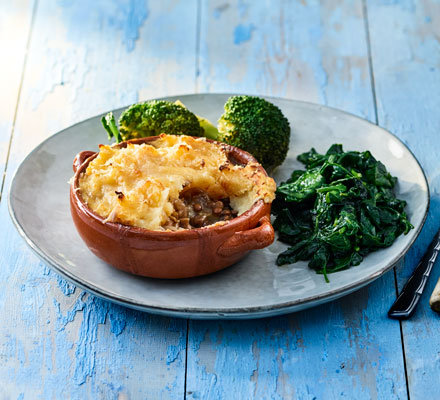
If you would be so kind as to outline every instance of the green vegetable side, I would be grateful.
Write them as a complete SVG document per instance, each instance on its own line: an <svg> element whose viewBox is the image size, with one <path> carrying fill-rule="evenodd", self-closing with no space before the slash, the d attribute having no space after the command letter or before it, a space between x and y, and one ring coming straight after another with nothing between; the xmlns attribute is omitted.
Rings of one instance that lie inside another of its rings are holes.
<svg viewBox="0 0 440 400"><path fill-rule="evenodd" d="M218 122L219 135L216 139L247 151L253 155L266 169L271 170L277 166L281 165L285 159L289 148L290 134L290 128L288 120L277 106L259 97L247 96L233 96L227 100L224 106L224 112Z"/></svg>
<svg viewBox="0 0 440 400"><path fill-rule="evenodd" d="M360 264L366 254L381 248L389 247L399 235L408 233L412 227L404 210L406 202L396 198L393 189L398 179L391 176L381 162L376 160L369 151L361 152L344 152L341 145L335 144L324 154L319 154L313 149L297 157L305 166L305 170L294 170L289 180L278 186L276 199L271 210L275 216L274 227L279 232L279 239L291 246L277 257L277 265L282 265L302 260L309 260L309 266L328 279L327 274ZM253 96L231 96L224 105L224 112L219 119L217 127L205 118L195 115L179 101L174 103L162 100L155 100L132 105L122 113L119 119L119 128L112 113L103 116L101 120L110 140L114 137L117 143L130 139L158 135L162 133L201 136L227 143L245 150L252 154L268 171L282 164L289 150L290 128L288 121L277 106L261 98Z"/></svg>
<svg viewBox="0 0 440 400"><path fill-rule="evenodd" d="M103 126L107 130L109 138L115 137L117 143L131 139L158 135L162 133L178 135L181 134L195 136L203 136L204 131L201 127L197 116L187 109L183 105L161 100L154 100L143 103L135 104L131 106L122 113L119 119L119 132L113 114L109 113L101 119Z"/></svg>
<svg viewBox="0 0 440 400"><path fill-rule="evenodd" d="M216 128L210 121L191 112L179 101L174 103L167 101L150 101L133 105L123 112L119 120L119 130L112 112L108 113L101 120L110 140L114 137L117 143L135 138L159 135L160 133L173 134L182 134L194 136L202 136L233 145L251 153L266 169L271 170L280 165L286 157L289 148L290 128L288 121L277 106L261 98L253 96L231 96L225 104L223 112Z"/></svg>
<svg viewBox="0 0 440 400"><path fill-rule="evenodd" d="M413 227L410 223L404 210L406 205L405 201L397 199L393 190L398 178L391 176L383 164L375 159L369 151L361 152L352 151L344 152L341 145L333 144L325 155L319 154L313 149L298 156L298 160L305 165L305 170L295 170L289 179L277 188L277 197L271 210L276 216L273 226L279 233L279 240L292 246L278 256L277 265L282 265L302 260L310 260L308 265L329 280L327 274L360 264L366 254L381 248L389 247L399 235L408 233Z"/></svg>

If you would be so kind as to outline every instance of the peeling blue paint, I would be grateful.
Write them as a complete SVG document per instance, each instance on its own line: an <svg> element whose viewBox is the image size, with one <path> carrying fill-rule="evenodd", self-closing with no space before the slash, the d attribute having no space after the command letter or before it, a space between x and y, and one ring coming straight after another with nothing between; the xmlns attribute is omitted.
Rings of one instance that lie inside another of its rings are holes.
<svg viewBox="0 0 440 400"><path fill-rule="evenodd" d="M241 18L245 17L246 14L250 6L246 1L240 0L238 2L237 8L239 17Z"/></svg>
<svg viewBox="0 0 440 400"><path fill-rule="evenodd" d="M147 5L146 1L131 0L127 9L124 9L124 17L119 23L119 27L123 33L123 39L128 53L134 50L135 44L139 37L139 31L144 23L148 16L148 12Z"/></svg>
<svg viewBox="0 0 440 400"><path fill-rule="evenodd" d="M215 19L219 19L224 12L229 8L229 4L227 3L225 3L219 6L214 8L213 15L213 16Z"/></svg>
<svg viewBox="0 0 440 400"><path fill-rule="evenodd" d="M343 307L344 300L293 315L252 322L243 321L223 322L190 321L188 345L187 388L188 398L204 398L227 399L233 391L236 398L308 399L345 398L405 398L405 382L398 325L386 319L386 302L395 297L392 273L370 286L369 293L359 293L344 301L352 304L350 310ZM257 90L271 95L293 97L341 108L365 117L374 118L374 108L368 64L368 56L361 2L342 1L336 5L314 0L303 2L280 2L278 7L249 7L245 17L240 18L234 32L234 41L250 40L246 46L217 49L201 46L201 60L202 70L200 90L242 91ZM230 26L224 30L219 26L223 21L202 24L203 35L213 40L222 32L229 32ZM232 72L225 73L223 63L234 58L227 64ZM258 27L258 31L248 34L251 23ZM373 330L367 331L368 325L374 326ZM365 304L369 297L371 304ZM232 17L237 19L237 11Z"/></svg>
<svg viewBox="0 0 440 400"><path fill-rule="evenodd" d="M64 295L69 296L75 293L76 287L72 284L68 282L59 275L53 272L50 268L43 264L42 263L43 269L43 274L51 278L55 278L57 281L58 285L60 289Z"/></svg>
<svg viewBox="0 0 440 400"><path fill-rule="evenodd" d="M402 289L439 227L440 203L440 175L438 151L438 141L440 126L440 120L437 111L440 107L440 72L438 68L440 62L439 39L440 14L438 1L418 1L404 0L396 1L393 7L385 5L380 1L375 0L369 3L370 29L372 48L372 58L378 103L378 114L379 124L394 133L408 146L418 159L429 181L431 200L429 212L423 229L416 242L406 255L405 260L396 270L398 288ZM438 388L431 382L438 381L440 361L438 357L440 342L437 333L440 320L428 306L429 297L439 277L438 260L411 321L402 323L402 334L404 338L406 367L409 383L408 394L411 399L424 399L438 397Z"/></svg>
<svg viewBox="0 0 440 400"><path fill-rule="evenodd" d="M57 282L59 287L63 293L64 295L69 296L74 293L75 293L76 287L72 284L71 284L64 279L59 276L57 278Z"/></svg>
<svg viewBox="0 0 440 400"><path fill-rule="evenodd" d="M108 307L102 307L101 301L95 301L96 297L89 296L85 303L83 319L81 324L79 340L76 344L76 349L75 354L76 358L76 362L74 374L74 380L76 384L80 385L86 382L87 377L93 376L95 372L96 352L96 344L98 328L98 324L104 324L107 316Z"/></svg>
<svg viewBox="0 0 440 400"><path fill-rule="evenodd" d="M252 37L252 32L256 29L253 24L245 25L240 24L235 27L234 32L234 44L237 45L250 41Z"/></svg>
<svg viewBox="0 0 440 400"><path fill-rule="evenodd" d="M126 47L126 51L130 52L134 50L136 42L139 38L141 28L147 19L149 14L147 2L142 0L130 0L127 2L123 2L100 0L94 2L92 12L88 0L80 0L76 2L68 1L57 2L64 9L65 23L69 30L69 34L74 41L79 35L84 35L85 32L81 29L83 25L83 21L93 19L92 25L102 31L103 25L107 25L112 29L122 32L122 41ZM90 35L94 32L86 32ZM78 25L78 21L82 22Z"/></svg>
<svg viewBox="0 0 440 400"><path fill-rule="evenodd" d="M6 192L3 192L0 213L1 228L0 233L0 314L3 322L0 327L0 398L44 399L72 397L76 399L183 398L186 321L175 322L116 306L84 293L47 268L28 248L11 223L7 209ZM16 105L17 93L11 93L11 102L19 109L4 188L9 189L12 175L25 153L31 150L29 142L36 143L56 131L91 114L134 102L141 96L160 96L160 91L187 91L193 87L195 36L191 26L196 20L197 2L167 0L158 2L107 0L32 1L26 2L7 2L6 10L14 6L19 12L20 30L28 41L29 26L34 14L32 34L28 49L16 49L18 54L28 52L20 103ZM11 124L3 118L0 122L2 142L0 155L6 156ZM175 67L171 74L174 80L160 78L170 65ZM22 70L23 59L9 67ZM175 360L166 365L167 352L171 360L176 355ZM10 16L3 12L0 23ZM5 167L4 156L0 161L0 166ZM0 40L4 39L4 32L0 32Z"/></svg>
<svg viewBox="0 0 440 400"><path fill-rule="evenodd" d="M73 321L78 311L82 311L85 307L85 303L83 299L86 294L87 293L83 292L81 294L74 304L71 310L68 310L65 316L62 313L60 309L60 303L55 299L53 299L53 303L56 308L58 316L57 320L58 326L58 331L64 330L67 324Z"/></svg>
<svg viewBox="0 0 440 400"><path fill-rule="evenodd" d="M179 337L177 345L168 345L167 350L167 354L166 361L167 365L171 364L177 360L181 360L181 351L186 348L187 332L181 330L181 321L176 319L172 319L169 321L168 330L170 332L174 332L179 333Z"/></svg>
<svg viewBox="0 0 440 400"><path fill-rule="evenodd" d="M3 200L1 213L3 241L0 302L4 322L2 326L0 372L16 384L26 384L26 394L17 392L10 398L63 398L64 383L68 385L72 398L133 398L182 398L186 322L163 319L125 309L81 293L55 274L46 273L11 227ZM244 398L293 398L304 399L340 397L372 398L364 380L377 373L378 398L406 398L399 343L399 326L385 320L385 306L393 293L393 278L385 278L369 287L368 306L359 300L360 293L352 295L353 305L345 307L338 302L291 316L252 322L191 322L188 371L188 398L230 398L231 391ZM167 13L149 13L140 2L67 0L61 3L59 29L46 28L53 7L39 1L29 59L29 70L37 72L39 59L48 59L43 78L39 81L26 71L22 98L36 100L36 110L47 94L60 90L73 92L69 113L76 116L95 102L103 108L136 101L140 89L143 96L161 91L184 91L193 84L192 52L182 45L191 35L175 40L172 29L150 48L147 40L137 41L155 14L152 31L171 18L176 29L175 37L182 36L176 22L183 20L188 31L192 12L182 16L182 10L197 2L167 3ZM202 90L230 89L270 91L273 95L307 96L291 83L300 84L319 94L312 101L324 102L363 115L372 115L369 80L353 62L364 54L365 40L357 34L364 29L361 19L352 15L357 3L343 2L337 7L346 11L340 14L317 1L309 0L306 6L289 4L281 31L268 23L269 7L248 7L244 1L227 12L239 17L245 32L236 34L239 43L252 42L236 49L242 56L241 61L252 64L240 82L234 69L239 63L225 65L211 59L209 39L202 34L201 80L206 79ZM431 89L438 86L438 44L433 36L419 36L411 30L425 23L437 27L435 16L425 19L426 11L415 21L411 13L413 2L395 0L384 5L379 1L369 2L372 49L379 52L376 80L380 119L419 154L429 176L434 197L424 237L433 233L440 208L438 175L435 151L422 153L438 131L438 121L429 113L439 105L438 95ZM439 321L420 309L411 324L403 325L407 350L408 371L414 398L424 390L436 390L427 381L438 375L438 362L431 357L438 343L432 335ZM168 80L158 83L162 66L147 69L145 61L156 57L164 63L178 59L183 62L178 71L187 83L176 86ZM33 118L25 101L20 104L6 185L10 183L10 174L17 165L17 146L22 146L27 137L20 130L24 118ZM109 89L110 76L119 72L110 66L113 60L129 59L135 56L137 67L124 66L125 82ZM210 12L202 17L202 28L211 23L225 23L226 33L234 29L224 14L220 22L206 17ZM293 78L289 73L310 69L310 81ZM54 48L49 41L55 37L60 48L40 52L39 42ZM409 265L398 271L400 285L411 269ZM410 254L411 262L424 246L418 244ZM108 47L94 37L98 32L108 39ZM70 118L54 116L55 124L65 124ZM427 345L420 356L421 329ZM161 388L149 389L158 375ZM341 32L328 27L334 22L342 25ZM17 296L13 308L8 308L11 295ZM248 29L252 22L258 29L258 35ZM140 80L154 82L139 89ZM136 53L141 44L146 57ZM108 76L99 62L110 67ZM65 55L57 51L71 45ZM254 87L258 80L264 80L264 86ZM431 64L423 66L427 53ZM366 309L359 314L351 308ZM417 361L424 367L417 372ZM277 42L283 32L285 40ZM52 302L53 295L62 300ZM423 99L416 104L410 99ZM394 46L386 47L387 39ZM22 344L16 340L25 336ZM72 385L72 371L76 379Z"/></svg>
<svg viewBox="0 0 440 400"><path fill-rule="evenodd" d="M78 312L83 311L79 340L75 343L76 349L75 354L76 362L74 374L74 380L79 385L83 384L89 376L93 376L95 368L96 356L96 342L99 323L104 325L108 316L111 326L111 331L115 336L119 336L125 328L127 310L121 306L114 305L82 292L70 310L69 309L64 316L60 309L60 304L54 299L54 304L56 308L58 316L57 320L59 332L65 330L67 324L74 320Z"/></svg>
<svg viewBox="0 0 440 400"><path fill-rule="evenodd" d="M126 324L127 313L129 311L125 308L117 305L109 305L108 315L111 326L111 332L115 334L115 336L119 336L125 328Z"/></svg>
<svg viewBox="0 0 440 400"><path fill-rule="evenodd" d="M171 364L173 362L178 358L180 354L180 350L179 346L174 345L170 345L167 349L167 354L166 361L167 365Z"/></svg>

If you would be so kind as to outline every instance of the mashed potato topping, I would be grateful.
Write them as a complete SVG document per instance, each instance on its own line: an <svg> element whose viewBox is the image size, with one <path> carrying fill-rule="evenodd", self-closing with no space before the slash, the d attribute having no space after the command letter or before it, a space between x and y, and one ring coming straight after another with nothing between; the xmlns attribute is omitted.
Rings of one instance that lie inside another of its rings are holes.
<svg viewBox="0 0 440 400"><path fill-rule="evenodd" d="M204 189L213 199L229 198L232 207L241 214L249 209L257 200L262 199L268 203L273 202L276 186L274 180L266 176L258 168L259 164L250 163L245 166L235 165L228 160L225 148L209 142L204 138L194 138L186 136L163 135L149 144L128 144L126 148L116 146L100 145L100 153L88 166L79 181L80 195L91 209L106 220L153 230L164 230L163 226L174 210L173 203L179 196L183 189L196 188Z"/></svg>

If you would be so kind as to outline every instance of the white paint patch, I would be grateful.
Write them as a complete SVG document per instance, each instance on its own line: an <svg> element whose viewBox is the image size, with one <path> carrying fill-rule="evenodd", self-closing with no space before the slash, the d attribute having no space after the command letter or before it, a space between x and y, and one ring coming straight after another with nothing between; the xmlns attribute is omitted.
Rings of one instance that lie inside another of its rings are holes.
<svg viewBox="0 0 440 400"><path fill-rule="evenodd" d="M17 96L24 60L26 48L26 42L28 34L29 18L28 13L17 12L19 10L5 10L2 5L2 12L4 16L0 18L0 48L4 57L4 61L1 66L0 85L2 92L0 99L0 120L7 120L12 119L16 104Z"/></svg>

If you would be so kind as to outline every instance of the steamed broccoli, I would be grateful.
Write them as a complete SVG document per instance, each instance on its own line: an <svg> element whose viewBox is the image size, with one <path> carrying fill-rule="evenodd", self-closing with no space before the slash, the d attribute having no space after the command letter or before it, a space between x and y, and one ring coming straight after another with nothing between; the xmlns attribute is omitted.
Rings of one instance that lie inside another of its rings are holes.
<svg viewBox="0 0 440 400"><path fill-rule="evenodd" d="M108 139L111 140L113 136L116 140L116 144L122 141L121 135L116 124L116 122L114 116L112 112L110 112L101 118L101 120L102 124L107 132L108 134Z"/></svg>
<svg viewBox="0 0 440 400"><path fill-rule="evenodd" d="M219 133L217 139L218 140L240 148L249 152L267 169L272 169L281 164L286 157L289 148L290 132L289 122L278 107L262 98L242 95L243 96L233 96L228 99L224 106L224 112L218 122L218 127Z"/></svg>
<svg viewBox="0 0 440 400"><path fill-rule="evenodd" d="M184 106L167 101L161 100L154 100L132 105L122 113L119 119L119 132L118 132L113 115L110 113L103 117L101 121L110 138L114 136L117 143L124 140L158 135L162 133L178 135L183 134L193 136L203 136L203 130L196 115L191 112Z"/></svg>
<svg viewBox="0 0 440 400"><path fill-rule="evenodd" d="M224 105L224 112L218 122L218 129L208 120L191 112L180 101L172 102L161 100L155 100L132 105L122 113L119 119L119 131L113 113L109 113L100 120L108 133L109 139L115 137L117 143L128 139L158 135L162 133L171 134L183 134L193 136L202 136L230 144L249 152L266 168L270 170L281 164L286 157L289 145L290 133L289 123L277 106L261 98L252 96L231 96Z"/></svg>
<svg viewBox="0 0 440 400"><path fill-rule="evenodd" d="M204 131L202 136L203 136L209 139L217 140L218 135L219 133L216 127L207 119L198 115L196 115L197 118L199 122L200 126L203 130ZM176 104L186 108L186 106L179 100L178 100L174 103Z"/></svg>

